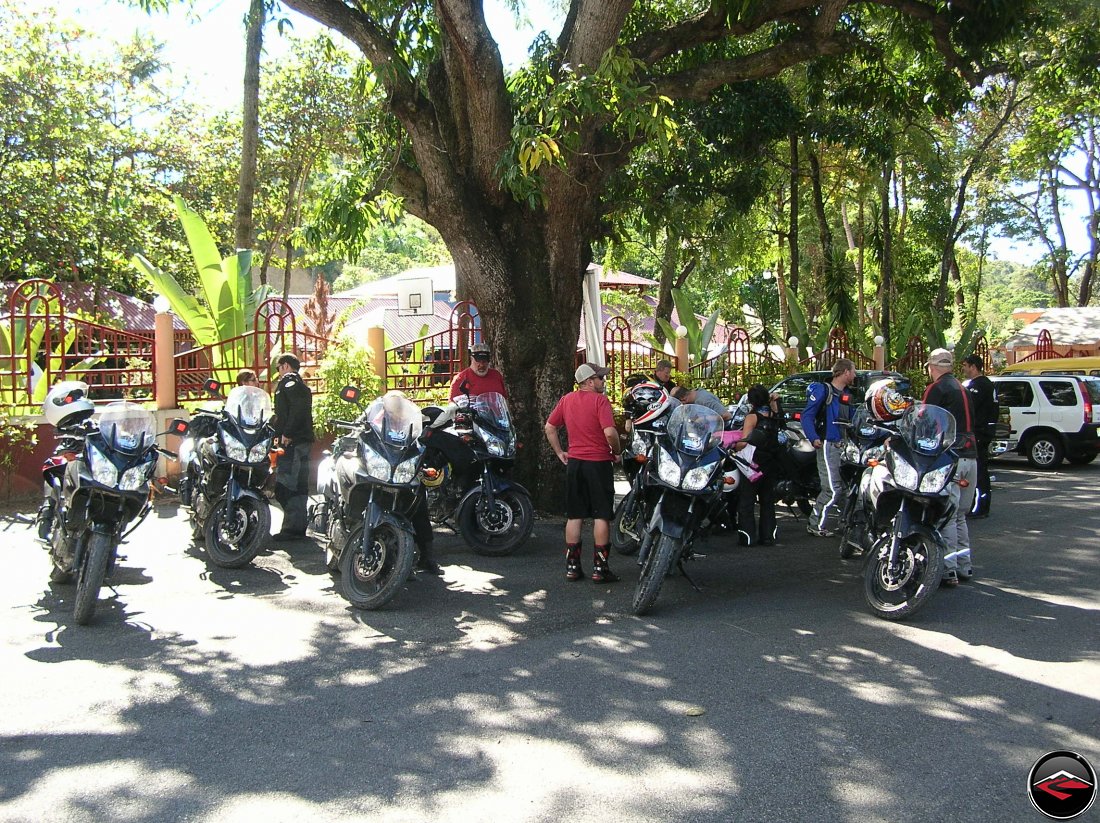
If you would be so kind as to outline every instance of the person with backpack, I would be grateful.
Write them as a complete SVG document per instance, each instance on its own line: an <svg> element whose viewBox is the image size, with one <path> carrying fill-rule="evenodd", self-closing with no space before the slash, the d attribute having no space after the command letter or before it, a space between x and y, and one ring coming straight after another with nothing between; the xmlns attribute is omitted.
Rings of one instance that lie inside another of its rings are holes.
<svg viewBox="0 0 1100 823"><path fill-rule="evenodd" d="M969 393L974 418L973 423L977 449L977 481L974 505L968 516L982 518L988 517L991 504L991 486L988 469L989 449L995 436L999 413L999 409L992 381L984 374L984 362L979 355L973 354L965 358L962 365L963 373L966 378L964 385Z"/></svg>
<svg viewBox="0 0 1100 823"><path fill-rule="evenodd" d="M755 545L767 546L774 545L776 533L775 492L775 474L779 448L778 434L779 430L778 400L763 385L757 384L748 389L747 398L751 410L745 417L741 440L733 446L738 452L750 445L754 447L753 461L761 474L753 483L743 480L738 490L738 541L740 545L750 546ZM760 510L759 531L753 512L758 501Z"/></svg>
<svg viewBox="0 0 1100 823"><path fill-rule="evenodd" d="M807 530L812 535L824 537L831 536L835 531L840 512L839 506L844 494L844 485L840 472L843 431L837 423L849 420L849 388L856 376L855 366L852 360L839 357L832 367L832 378L828 383L812 382L807 390L807 403L801 417L802 430L817 452L817 464L821 490L812 509Z"/></svg>

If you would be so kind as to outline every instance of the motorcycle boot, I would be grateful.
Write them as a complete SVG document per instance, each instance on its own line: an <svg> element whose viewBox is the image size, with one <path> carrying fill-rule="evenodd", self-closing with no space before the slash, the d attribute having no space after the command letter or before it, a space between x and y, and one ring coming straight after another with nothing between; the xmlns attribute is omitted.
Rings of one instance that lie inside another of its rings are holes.
<svg viewBox="0 0 1100 823"><path fill-rule="evenodd" d="M593 570L591 578L594 583L611 583L619 581L619 577L610 570L608 559L610 551L610 545L596 546L594 550L593 565Z"/></svg>
<svg viewBox="0 0 1100 823"><path fill-rule="evenodd" d="M585 575L581 566L581 544L567 544L566 555L566 579L571 582L583 579Z"/></svg>
<svg viewBox="0 0 1100 823"><path fill-rule="evenodd" d="M431 542L424 542L418 546L418 558L416 566L416 570L437 576L441 576L445 573L436 561L434 557L434 544Z"/></svg>

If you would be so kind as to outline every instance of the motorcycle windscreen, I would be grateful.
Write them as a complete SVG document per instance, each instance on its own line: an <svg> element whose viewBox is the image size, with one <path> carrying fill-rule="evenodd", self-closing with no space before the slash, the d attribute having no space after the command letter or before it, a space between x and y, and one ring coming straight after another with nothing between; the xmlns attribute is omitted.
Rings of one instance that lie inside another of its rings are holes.
<svg viewBox="0 0 1100 823"><path fill-rule="evenodd" d="M400 392L392 391L375 400L368 409L365 416L368 424L382 441L398 448L409 446L421 435L423 423L423 415L420 409Z"/></svg>
<svg viewBox="0 0 1100 823"><path fill-rule="evenodd" d="M925 455L938 455L954 445L956 440L956 421L951 413L939 406L916 403L906 412L898 422L898 432L904 441L914 452Z"/></svg>
<svg viewBox="0 0 1100 823"><path fill-rule="evenodd" d="M99 431L104 441L111 447L119 451L132 454L142 452L155 441L156 425L154 415L141 406L123 401L109 403L100 416Z"/></svg>
<svg viewBox="0 0 1100 823"><path fill-rule="evenodd" d="M670 443L680 451L693 456L701 455L715 446L718 441L718 433L723 430L723 419L716 413L707 407L697 404L684 404L675 409L670 416L666 430L666 435Z"/></svg>
<svg viewBox="0 0 1100 823"><path fill-rule="evenodd" d="M270 397L263 389L252 386L237 386L228 395L225 406L225 410L229 417L238 421L241 426L249 428L255 428L271 420L272 414L272 405Z"/></svg>
<svg viewBox="0 0 1100 823"><path fill-rule="evenodd" d="M499 430L509 430L511 423L507 400L499 392L488 392L473 397L470 402L470 408L477 416L483 419Z"/></svg>

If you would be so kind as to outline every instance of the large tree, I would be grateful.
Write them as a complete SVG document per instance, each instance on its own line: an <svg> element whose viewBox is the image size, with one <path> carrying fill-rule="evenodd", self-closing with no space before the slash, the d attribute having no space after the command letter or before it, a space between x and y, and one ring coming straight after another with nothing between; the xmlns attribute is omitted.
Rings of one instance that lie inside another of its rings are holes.
<svg viewBox="0 0 1100 823"><path fill-rule="evenodd" d="M594 244L606 233L607 187L640 145L675 140L675 105L680 101L706 101L725 86L777 76L789 67L858 49L871 52L894 37L904 37L926 59L972 84L981 80L989 47L1018 23L1026 0L994 4L976 0L940 4L915 0L762 0L748 3L621 0L572 0L557 40L537 42L528 67L508 78L479 0L283 0L288 5L342 34L363 51L385 91L383 104L397 148L390 163L377 163L380 176L358 193L386 189L401 198L405 209L439 229L455 261L460 294L477 302L529 440L539 439L540 423L559 395L569 387L579 324L581 280Z"/></svg>

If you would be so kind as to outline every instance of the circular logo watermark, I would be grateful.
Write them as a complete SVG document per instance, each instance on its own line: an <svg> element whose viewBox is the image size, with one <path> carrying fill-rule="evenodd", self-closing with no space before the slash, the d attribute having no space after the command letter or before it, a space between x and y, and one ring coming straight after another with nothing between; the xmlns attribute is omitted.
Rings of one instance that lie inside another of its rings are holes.
<svg viewBox="0 0 1100 823"><path fill-rule="evenodd" d="M1095 799L1096 787L1096 778L1094 770L1087 760L1079 754L1071 751L1054 751L1041 756L1031 769L1028 781L1028 793L1031 801L1038 811L1053 819L1066 820L1076 817L1087 811Z"/></svg>

